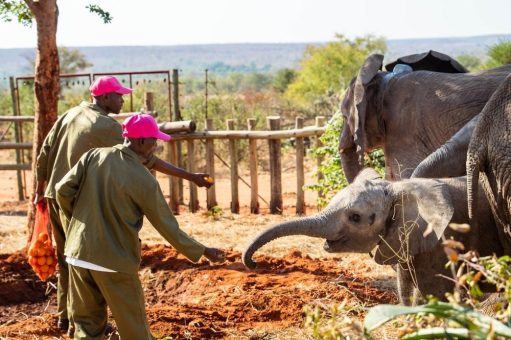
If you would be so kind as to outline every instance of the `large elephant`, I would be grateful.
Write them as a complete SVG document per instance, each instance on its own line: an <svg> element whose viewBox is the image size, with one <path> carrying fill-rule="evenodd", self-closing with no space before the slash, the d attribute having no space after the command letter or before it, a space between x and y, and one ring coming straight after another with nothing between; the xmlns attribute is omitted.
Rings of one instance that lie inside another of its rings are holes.
<svg viewBox="0 0 511 340"><path fill-rule="evenodd" d="M341 108L345 123L340 136L339 149L343 170L350 183L362 168L364 153L377 148L383 148L385 156L386 178L390 180L409 178L414 168L425 158L442 145L462 127L480 112L491 95L502 81L511 71L511 65L475 73L444 73L421 70L410 72L381 72L383 55L373 54L366 59L358 74L351 82L342 101Z"/></svg>
<svg viewBox="0 0 511 340"><path fill-rule="evenodd" d="M511 74L502 83L489 100L480 114L480 119L474 130L468 149L466 165L469 212L472 218L480 214L479 203L477 199L479 186L479 177L481 177L484 190L489 201L501 234L502 241L511 245Z"/></svg>
<svg viewBox="0 0 511 340"><path fill-rule="evenodd" d="M440 297L453 289L453 284L450 280L438 278L437 274L451 275L445 267L447 260L440 240L443 236L456 239L464 244L466 248L477 250L481 255L502 254L502 250L491 210L484 194L477 197L480 207L480 213L476 216L478 228L472 228L471 233L459 233L447 227L449 223L468 223L466 183L465 177L445 179L409 179L395 182L384 180L372 169L364 169L352 183L337 193L325 209L315 215L279 223L260 233L247 246L242 257L244 264L249 268L253 268L257 265L252 259L253 254L265 244L277 238L292 235L304 235L327 239L323 248L329 252L345 252L368 253L376 247L373 259L379 264L398 265L398 291L401 302L408 305L414 300L415 286L423 296L430 294ZM425 235L425 230L431 230L429 234Z"/></svg>

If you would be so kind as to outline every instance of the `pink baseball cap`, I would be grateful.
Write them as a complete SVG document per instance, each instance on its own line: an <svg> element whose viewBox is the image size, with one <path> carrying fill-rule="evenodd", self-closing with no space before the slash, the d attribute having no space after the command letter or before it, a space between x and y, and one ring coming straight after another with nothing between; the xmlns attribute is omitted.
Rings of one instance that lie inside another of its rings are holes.
<svg viewBox="0 0 511 340"><path fill-rule="evenodd" d="M122 124L123 132L123 137L136 138L155 138L167 141L171 140L171 136L167 134L160 131L157 124L156 120L150 115L146 114L136 114L124 120Z"/></svg>
<svg viewBox="0 0 511 340"><path fill-rule="evenodd" d="M130 94L133 90L129 88L122 86L118 79L112 76L101 76L95 80L92 84L89 89L92 96L96 97L108 93L114 92L120 94Z"/></svg>

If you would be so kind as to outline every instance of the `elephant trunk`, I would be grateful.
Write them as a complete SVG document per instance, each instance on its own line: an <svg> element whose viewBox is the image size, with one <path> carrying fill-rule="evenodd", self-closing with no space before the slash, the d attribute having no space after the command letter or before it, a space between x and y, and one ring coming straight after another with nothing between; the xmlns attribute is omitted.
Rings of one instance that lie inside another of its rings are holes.
<svg viewBox="0 0 511 340"><path fill-rule="evenodd" d="M328 223L328 216L323 212L309 217L279 223L263 231L254 238L247 246L243 252L242 259L246 267L253 269L256 267L256 263L252 259L253 254L260 248L271 241L280 237L296 235L302 235L327 239L334 237L325 228Z"/></svg>
<svg viewBox="0 0 511 340"><path fill-rule="evenodd" d="M351 183L362 169L361 157L357 151L357 145L354 141L354 137L350 129L349 125L345 122L339 138L339 152L341 160L342 167L346 178L349 183Z"/></svg>
<svg viewBox="0 0 511 340"><path fill-rule="evenodd" d="M356 151L356 147L355 146L347 150L342 150L340 154L341 162L344 173L348 183L352 183L357 175L363 168L359 160L359 156Z"/></svg>
<svg viewBox="0 0 511 340"><path fill-rule="evenodd" d="M466 167L465 167L468 148L472 134L480 118L480 115L476 115L461 129L455 134L443 145L421 162L416 168L412 174L412 178L418 177L425 178L431 178L454 177L462 176L466 174Z"/></svg>

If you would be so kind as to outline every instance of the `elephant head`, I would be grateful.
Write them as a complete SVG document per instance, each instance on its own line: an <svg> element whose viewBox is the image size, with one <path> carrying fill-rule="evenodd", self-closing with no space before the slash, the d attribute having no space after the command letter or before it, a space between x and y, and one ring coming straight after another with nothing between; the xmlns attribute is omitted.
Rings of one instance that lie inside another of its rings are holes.
<svg viewBox="0 0 511 340"><path fill-rule="evenodd" d="M373 54L367 58L356 77L351 82L345 94L341 107L341 111L343 115L345 124L340 136L339 148L344 172L349 182L352 182L354 178L363 167L363 160L365 149L365 130L366 112L368 104L368 97L367 93L369 84L382 68L383 56L379 54Z"/></svg>
<svg viewBox="0 0 511 340"><path fill-rule="evenodd" d="M489 98L501 82L511 71L511 65L474 73L444 73L435 68L435 63L429 66L421 65L418 71L411 65L408 70L396 66L390 71L380 71L383 59L381 55L374 54L367 58L356 77L352 80L341 103L341 110L344 120L344 125L340 135L339 150L342 166L347 179L351 183L363 166L364 153L382 147L385 155L385 175L387 179L397 180L409 177L418 164L440 147L482 110ZM453 145L448 145L437 153L440 160L452 160L448 155L457 150ZM463 175L462 163L456 163L456 170L445 164L456 175ZM445 175L436 171L433 175L439 178ZM458 144L466 149L467 142ZM451 59L448 65L454 65ZM433 165L431 169L440 169Z"/></svg>
<svg viewBox="0 0 511 340"><path fill-rule="evenodd" d="M293 235L303 235L327 239L323 248L330 252L350 252L367 253L376 247L375 262L382 264L394 264L399 262L401 258L429 251L438 243L453 215L454 210L450 193L445 184L431 179L418 179L393 182L382 180L373 169L364 169L353 182L335 195L326 208L317 214L307 217L279 223L262 232L249 243L243 254L243 263L253 269L256 265L252 258L253 254L261 247L276 238Z"/></svg>

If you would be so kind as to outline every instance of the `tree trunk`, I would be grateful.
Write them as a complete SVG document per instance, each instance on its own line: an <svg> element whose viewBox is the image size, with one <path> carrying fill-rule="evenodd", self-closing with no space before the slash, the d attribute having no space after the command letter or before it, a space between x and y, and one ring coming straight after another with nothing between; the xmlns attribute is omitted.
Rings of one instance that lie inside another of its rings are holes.
<svg viewBox="0 0 511 340"><path fill-rule="evenodd" d="M44 139L53 125L57 118L58 108L58 97L60 89L59 72L60 72L59 59L56 38L58 15L58 11L56 0L48 0L40 1L24 0L34 15L37 27L37 50L35 66L34 92L35 98L35 112L33 146L32 157L32 176L33 180L30 192L30 197L27 222L28 234L28 243L34 226L35 208L32 203L35 195L36 179L36 163L38 155Z"/></svg>

